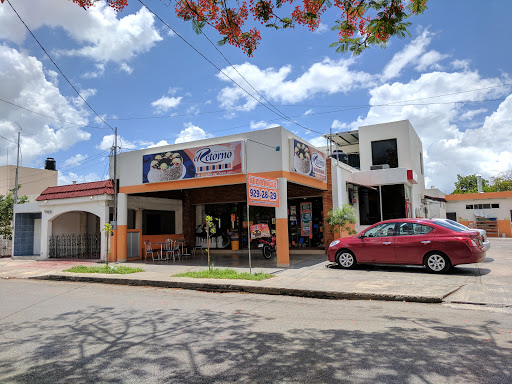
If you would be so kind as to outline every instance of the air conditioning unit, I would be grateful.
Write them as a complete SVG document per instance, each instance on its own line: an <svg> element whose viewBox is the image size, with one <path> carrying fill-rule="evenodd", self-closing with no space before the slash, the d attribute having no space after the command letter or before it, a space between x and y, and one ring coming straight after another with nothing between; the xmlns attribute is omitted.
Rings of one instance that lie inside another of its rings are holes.
<svg viewBox="0 0 512 384"><path fill-rule="evenodd" d="M388 168L390 168L389 164L382 164L378 165L373 165L369 168L372 170L390 169Z"/></svg>

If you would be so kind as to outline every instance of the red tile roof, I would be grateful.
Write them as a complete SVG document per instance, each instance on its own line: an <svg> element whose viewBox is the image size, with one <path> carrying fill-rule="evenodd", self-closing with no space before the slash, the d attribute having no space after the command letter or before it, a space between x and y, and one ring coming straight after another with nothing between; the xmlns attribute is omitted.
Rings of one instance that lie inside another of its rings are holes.
<svg viewBox="0 0 512 384"><path fill-rule="evenodd" d="M67 185L51 187L46 188L36 200L37 201L51 200L58 199L80 197L107 194L112 195L114 194L113 183L110 179L105 181L101 181L85 183Z"/></svg>

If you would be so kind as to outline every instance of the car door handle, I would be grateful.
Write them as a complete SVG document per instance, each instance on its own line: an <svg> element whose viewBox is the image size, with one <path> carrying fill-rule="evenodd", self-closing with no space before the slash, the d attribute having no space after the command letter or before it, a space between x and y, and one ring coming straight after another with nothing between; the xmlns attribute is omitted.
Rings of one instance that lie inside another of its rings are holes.
<svg viewBox="0 0 512 384"><path fill-rule="evenodd" d="M383 245L388 245L392 244L392 242L383 242Z"/></svg>
<svg viewBox="0 0 512 384"><path fill-rule="evenodd" d="M429 244L432 242L427 240L425 241L421 241L422 244Z"/></svg>

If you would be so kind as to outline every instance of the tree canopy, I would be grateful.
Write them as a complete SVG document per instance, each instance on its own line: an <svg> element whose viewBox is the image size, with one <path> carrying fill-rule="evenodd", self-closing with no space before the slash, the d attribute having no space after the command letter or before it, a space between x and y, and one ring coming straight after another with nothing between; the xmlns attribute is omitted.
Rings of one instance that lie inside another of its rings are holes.
<svg viewBox="0 0 512 384"><path fill-rule="evenodd" d="M408 29L412 24L406 20L411 16L423 13L427 8L427 0L266 0L251 0L247 1L231 0L176 0L174 5L177 17L191 22L194 29L198 34L207 25L215 29L222 37L218 45L228 43L239 48L250 57L262 39L257 25L278 29L293 28L298 25L314 31L319 27L322 17L328 10L336 13L338 17L331 29L337 32L337 40L330 45L338 52L350 52L357 55L371 46L379 46L384 48L391 37L403 38L411 35ZM108 5L120 13L128 4L128 0L105 0ZM70 0L85 8L93 6L98 0Z"/></svg>
<svg viewBox="0 0 512 384"><path fill-rule="evenodd" d="M498 176L492 178L492 183L482 177L482 192L491 192L512 191L512 171L501 172ZM461 176L459 173L457 176L457 181L453 184L455 184L455 189L452 194L478 193L477 181L477 177L474 173L473 175Z"/></svg>
<svg viewBox="0 0 512 384"><path fill-rule="evenodd" d="M12 239L12 223L13 217L14 195L14 188L6 195L0 195L0 235L7 239ZM27 196L18 196L17 200L17 204L25 203L29 200Z"/></svg>

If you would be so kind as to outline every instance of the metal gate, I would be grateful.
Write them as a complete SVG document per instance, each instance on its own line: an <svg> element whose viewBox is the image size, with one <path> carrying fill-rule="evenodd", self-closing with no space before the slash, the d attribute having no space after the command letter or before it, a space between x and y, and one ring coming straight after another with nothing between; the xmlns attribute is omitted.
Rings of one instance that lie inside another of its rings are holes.
<svg viewBox="0 0 512 384"><path fill-rule="evenodd" d="M101 233L88 234L70 234L52 235L49 239L49 258L69 258L92 259L99 259L101 251Z"/></svg>

